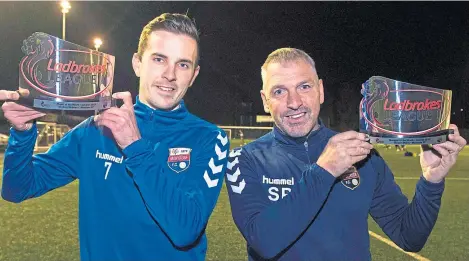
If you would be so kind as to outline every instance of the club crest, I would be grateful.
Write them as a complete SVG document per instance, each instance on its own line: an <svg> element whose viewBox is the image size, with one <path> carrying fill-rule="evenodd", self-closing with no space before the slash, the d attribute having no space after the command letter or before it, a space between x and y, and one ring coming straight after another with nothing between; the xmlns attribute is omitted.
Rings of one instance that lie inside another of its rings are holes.
<svg viewBox="0 0 469 261"><path fill-rule="evenodd" d="M167 163L169 168L177 173L179 173L185 170L189 167L190 163L190 155L191 149L189 148L170 148L169 150L169 154Z"/></svg>
<svg viewBox="0 0 469 261"><path fill-rule="evenodd" d="M340 180L341 178L341 183L346 187L352 190L359 186L360 182L360 176L357 170L353 165L352 167L348 169L345 173L341 175Z"/></svg>

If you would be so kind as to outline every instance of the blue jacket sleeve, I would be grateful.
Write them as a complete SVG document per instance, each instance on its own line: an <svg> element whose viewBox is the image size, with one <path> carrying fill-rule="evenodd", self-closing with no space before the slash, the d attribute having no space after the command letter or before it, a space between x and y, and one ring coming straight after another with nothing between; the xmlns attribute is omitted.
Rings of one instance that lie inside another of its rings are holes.
<svg viewBox="0 0 469 261"><path fill-rule="evenodd" d="M138 140L124 149L126 167L133 176L134 181L150 214L156 222L176 247L182 248L193 244L204 231L209 218L216 204L223 182L223 177L226 167L229 142L225 133L217 130L212 132L198 143L199 150L192 148L189 166L186 170L177 173L170 169L167 162L169 153L168 145L163 142L155 144L143 139Z"/></svg>
<svg viewBox="0 0 469 261"><path fill-rule="evenodd" d="M4 158L3 180L2 187L2 198L8 201L17 203L30 198L38 197L53 189L63 186L71 182L77 178L80 172L80 164L76 157L79 155L79 141L77 136L78 131L75 129L66 134L60 141L55 144L45 153L33 155L37 133L37 128L35 124L30 130L24 131L17 131L12 128L10 131L10 136Z"/></svg>
<svg viewBox="0 0 469 261"><path fill-rule="evenodd" d="M277 256L294 243L314 220L327 198L335 180L331 174L316 164L312 164L303 174L301 181L293 187L286 197L281 200L274 202L270 201L262 185L262 181L256 167L256 162L246 151L242 149L231 151L229 159L226 178L226 182L229 195L234 222L246 240L249 246L265 259L270 259Z"/></svg>
<svg viewBox="0 0 469 261"><path fill-rule="evenodd" d="M426 242L436 222L441 202L441 199L444 188L444 182L436 184L426 181L422 176L417 183L415 194L410 205L407 198L395 182L393 174L382 158L378 156L372 156L372 164L378 176L377 184L371 206L370 213L373 218L391 240L405 251L417 252L421 250Z"/></svg>

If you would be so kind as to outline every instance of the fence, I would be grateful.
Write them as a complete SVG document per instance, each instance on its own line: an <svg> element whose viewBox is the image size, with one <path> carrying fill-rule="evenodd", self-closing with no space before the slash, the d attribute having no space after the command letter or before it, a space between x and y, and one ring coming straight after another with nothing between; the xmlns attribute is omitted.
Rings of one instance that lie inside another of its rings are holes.
<svg viewBox="0 0 469 261"><path fill-rule="evenodd" d="M61 139L70 129L69 125L47 122L37 122L38 136L36 140L35 151L42 151L47 150L51 146Z"/></svg>

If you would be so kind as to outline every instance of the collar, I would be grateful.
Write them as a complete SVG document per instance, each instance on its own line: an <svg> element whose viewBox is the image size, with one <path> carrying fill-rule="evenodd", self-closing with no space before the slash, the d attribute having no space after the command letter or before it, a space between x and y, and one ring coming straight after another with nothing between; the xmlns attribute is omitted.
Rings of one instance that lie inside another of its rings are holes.
<svg viewBox="0 0 469 261"><path fill-rule="evenodd" d="M187 109L183 100L181 100L178 106L173 110L169 111L158 109L154 109L145 104L141 102L137 94L136 101L134 108L136 117L146 121L152 121L156 123L161 123L167 125L171 125L179 123L188 116L189 113Z"/></svg>
<svg viewBox="0 0 469 261"><path fill-rule="evenodd" d="M307 142L311 144L318 141L324 139L326 134L325 129L325 128L321 120L319 118L318 121L319 128L313 131L311 131L308 135L301 137L296 138L289 136L281 131L277 126L278 125L274 125L273 131L274 139L280 143L283 144L288 145L292 145L296 146L299 145L303 145L306 140Z"/></svg>

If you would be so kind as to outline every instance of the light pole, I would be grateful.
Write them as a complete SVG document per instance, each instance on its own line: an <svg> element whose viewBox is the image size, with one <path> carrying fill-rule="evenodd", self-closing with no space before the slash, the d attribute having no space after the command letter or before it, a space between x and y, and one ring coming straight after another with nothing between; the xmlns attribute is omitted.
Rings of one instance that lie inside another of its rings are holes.
<svg viewBox="0 0 469 261"><path fill-rule="evenodd" d="M94 41L94 46L96 51L98 52L100 47L102 44L103 43L101 39L99 38L95 38ZM94 76L96 77L95 81L96 80L95 91L96 93L97 86L99 83L99 75L98 73ZM99 65L100 63L99 54L97 54L97 64Z"/></svg>
<svg viewBox="0 0 469 261"><path fill-rule="evenodd" d="M461 113L461 121L462 119L461 125L461 129L465 128L464 127L465 119L463 111L463 108L460 109Z"/></svg>
<svg viewBox="0 0 469 261"><path fill-rule="evenodd" d="M94 41L94 46L97 52L98 50L99 52L99 49L103 42L102 41L100 38L95 38Z"/></svg>
<svg viewBox="0 0 469 261"><path fill-rule="evenodd" d="M66 36L66 15L69 11L71 7L70 3L67 1L61 1L60 7L61 5L62 9L61 11L63 15L62 34L62 39L65 40Z"/></svg>

